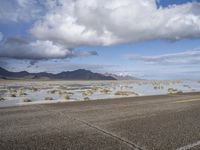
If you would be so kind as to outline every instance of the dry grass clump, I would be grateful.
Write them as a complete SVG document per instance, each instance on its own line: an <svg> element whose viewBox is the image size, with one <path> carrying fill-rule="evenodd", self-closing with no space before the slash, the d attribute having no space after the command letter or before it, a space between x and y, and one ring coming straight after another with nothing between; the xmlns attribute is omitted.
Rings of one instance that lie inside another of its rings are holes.
<svg viewBox="0 0 200 150"><path fill-rule="evenodd" d="M61 96L63 94L72 96L73 95L75 94L72 92L63 91L62 93L61 91Z"/></svg>
<svg viewBox="0 0 200 150"><path fill-rule="evenodd" d="M84 101L89 101L91 99L88 97L84 97Z"/></svg>
<svg viewBox="0 0 200 150"><path fill-rule="evenodd" d="M70 92L58 90L50 90L52 91L48 91L47 93L52 94L57 94L61 96L62 95L69 95L70 96L74 94L73 92Z"/></svg>
<svg viewBox="0 0 200 150"><path fill-rule="evenodd" d="M51 97L45 97L45 100L53 100L53 98Z"/></svg>
<svg viewBox="0 0 200 150"><path fill-rule="evenodd" d="M62 85L59 85L59 89L66 89L66 87Z"/></svg>
<svg viewBox="0 0 200 150"><path fill-rule="evenodd" d="M139 95L137 93L128 91L118 91L114 93L116 94L114 95L119 96L126 96L135 95Z"/></svg>
<svg viewBox="0 0 200 150"><path fill-rule="evenodd" d="M168 90L168 94L172 94L183 93L183 91L173 88L169 88Z"/></svg>
<svg viewBox="0 0 200 150"><path fill-rule="evenodd" d="M82 94L82 96L90 96L94 93L93 92L92 90L86 90L88 91L83 91Z"/></svg>
<svg viewBox="0 0 200 150"><path fill-rule="evenodd" d="M19 91L19 96L26 96L28 94L26 93L22 90Z"/></svg>
<svg viewBox="0 0 200 150"><path fill-rule="evenodd" d="M17 97L17 90L15 89L9 89L9 93L10 97Z"/></svg>
<svg viewBox="0 0 200 150"><path fill-rule="evenodd" d="M161 85L154 85L154 89L156 90L160 89L164 89L165 88Z"/></svg>
<svg viewBox="0 0 200 150"><path fill-rule="evenodd" d="M10 93L10 97L17 97L17 94L15 93Z"/></svg>
<svg viewBox="0 0 200 150"><path fill-rule="evenodd" d="M108 94L112 91L108 89L103 89L99 91L103 94Z"/></svg>
<svg viewBox="0 0 200 150"><path fill-rule="evenodd" d="M55 94L59 91L57 90L50 90L52 91L48 91L47 93L51 94Z"/></svg>
<svg viewBox="0 0 200 150"><path fill-rule="evenodd" d="M70 98L70 96L69 95L65 95L64 98L65 100L69 100Z"/></svg>
<svg viewBox="0 0 200 150"><path fill-rule="evenodd" d="M9 89L9 92L12 93L17 93L17 90L15 89Z"/></svg>
<svg viewBox="0 0 200 150"><path fill-rule="evenodd" d="M38 91L38 88L32 86L31 89L31 91L35 92Z"/></svg>
<svg viewBox="0 0 200 150"><path fill-rule="evenodd" d="M4 101L5 99L6 98L0 97L0 101Z"/></svg>
<svg viewBox="0 0 200 150"><path fill-rule="evenodd" d="M95 92L98 91L99 88L95 86L90 89Z"/></svg>
<svg viewBox="0 0 200 150"><path fill-rule="evenodd" d="M32 102L32 100L27 98L22 101L24 102Z"/></svg>

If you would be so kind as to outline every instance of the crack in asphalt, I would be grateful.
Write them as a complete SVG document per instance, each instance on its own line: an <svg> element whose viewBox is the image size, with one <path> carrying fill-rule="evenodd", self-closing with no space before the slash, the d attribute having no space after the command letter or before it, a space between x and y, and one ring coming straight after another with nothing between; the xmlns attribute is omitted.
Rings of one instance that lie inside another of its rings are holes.
<svg viewBox="0 0 200 150"><path fill-rule="evenodd" d="M72 117L71 117L67 115L62 112L53 111L49 110L46 109L41 106L39 107L44 110L44 111L56 113L63 116L67 117L68 119L77 121L85 125L98 131L104 134L113 138L114 139L126 144L128 146L134 150L145 150L136 144L126 139L123 139L125 138L119 136L107 131L92 124L84 120Z"/></svg>
<svg viewBox="0 0 200 150"><path fill-rule="evenodd" d="M89 127L99 131L100 132L104 133L102 134L106 134L106 135L111 137L114 138L114 139L124 143L135 150L143 150L142 148L128 140L114 134L105 130L94 125L86 121L76 118L70 118L73 119L82 123L88 126Z"/></svg>

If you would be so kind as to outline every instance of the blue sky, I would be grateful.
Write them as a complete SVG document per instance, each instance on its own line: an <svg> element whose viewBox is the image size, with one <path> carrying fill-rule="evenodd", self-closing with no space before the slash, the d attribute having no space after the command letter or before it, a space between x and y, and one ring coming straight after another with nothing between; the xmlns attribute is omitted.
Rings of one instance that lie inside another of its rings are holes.
<svg viewBox="0 0 200 150"><path fill-rule="evenodd" d="M54 73L82 68L102 73L112 73L122 75L131 75L139 78L150 79L199 79L200 71L200 0L186 0L143 0L139 1L135 0L113 0L109 1L87 0L78 1L68 0L48 1L38 1L29 2L25 0L10 0L1 2L0 9L0 66L10 70L17 71L26 70L32 72L38 72L45 71Z"/></svg>

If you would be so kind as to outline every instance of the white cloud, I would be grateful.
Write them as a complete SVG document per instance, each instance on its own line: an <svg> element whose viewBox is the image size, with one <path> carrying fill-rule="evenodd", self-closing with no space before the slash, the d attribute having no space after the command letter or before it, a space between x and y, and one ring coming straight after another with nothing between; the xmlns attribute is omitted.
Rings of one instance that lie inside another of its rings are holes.
<svg viewBox="0 0 200 150"><path fill-rule="evenodd" d="M60 44L56 44L51 41L45 40L47 41L39 41L41 40L33 41L27 41L23 39L19 38L9 38L0 44L0 57L8 58L21 59L39 60L46 59L60 59L64 58L75 57L80 56L78 57L86 56L97 55L97 53L88 51L84 52L85 51L79 52L78 52L71 50L67 49L67 48Z"/></svg>
<svg viewBox="0 0 200 150"><path fill-rule="evenodd" d="M128 59L136 61L141 61L152 64L152 63L155 64L200 64L200 49L193 49L195 50L190 50L182 52L177 53L167 54L155 56L144 56L132 55L130 54L126 56Z"/></svg>
<svg viewBox="0 0 200 150"><path fill-rule="evenodd" d="M2 0L0 3L0 23L16 22L23 21L27 22L28 21L38 18L41 14L44 8L41 5L40 6L38 1L30 0Z"/></svg>
<svg viewBox="0 0 200 150"><path fill-rule="evenodd" d="M0 42L1 42L3 38L3 35L0 31Z"/></svg>
<svg viewBox="0 0 200 150"><path fill-rule="evenodd" d="M55 2L46 3L47 11L46 15L37 21L36 22L30 32L37 38L41 40L48 40L64 44L69 47L76 47L84 45L107 45L125 43L131 43L141 41L160 39L177 40L187 38L196 38L200 37L200 3L195 2L187 3L180 5L175 5L165 8L157 8L156 0L115 0L75 0L59 0Z"/></svg>
<svg viewBox="0 0 200 150"><path fill-rule="evenodd" d="M8 39L0 45L0 57L5 57L19 59L50 59L61 58L70 57L73 55L72 51L71 51L67 49L61 45L57 45L55 44L51 41L45 40L47 41L39 41L39 40L31 42L24 41L23 39L13 38L9 38L11 39Z"/></svg>

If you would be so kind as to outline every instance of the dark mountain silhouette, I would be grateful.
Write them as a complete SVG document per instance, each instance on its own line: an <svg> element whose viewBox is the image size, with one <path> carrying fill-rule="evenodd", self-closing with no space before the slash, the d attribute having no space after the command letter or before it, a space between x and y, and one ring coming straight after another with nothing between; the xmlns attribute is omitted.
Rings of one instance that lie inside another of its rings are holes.
<svg viewBox="0 0 200 150"><path fill-rule="evenodd" d="M44 72L36 73L30 73L25 71L17 72L11 72L5 69L0 67L0 78L3 79L50 79L67 80L116 80L115 78L110 76L106 76L102 74L98 73L94 73L88 70L83 69L79 69L74 71L69 71L63 72L56 74L48 73Z"/></svg>

